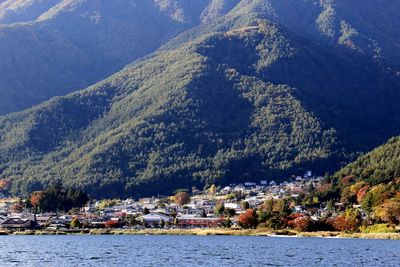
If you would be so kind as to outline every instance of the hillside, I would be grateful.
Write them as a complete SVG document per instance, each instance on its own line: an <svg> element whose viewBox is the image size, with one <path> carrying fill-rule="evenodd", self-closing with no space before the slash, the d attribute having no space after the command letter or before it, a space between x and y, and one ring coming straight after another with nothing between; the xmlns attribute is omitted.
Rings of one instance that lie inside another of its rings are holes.
<svg viewBox="0 0 400 267"><path fill-rule="evenodd" d="M296 34L329 47L341 47L347 49L353 53L369 56L380 64L387 65L399 72L400 68L400 56L398 52L400 44L400 2L395 0L386 1L372 0L367 1L357 0L352 1L342 0L242 0L227 14L233 17L240 15L253 16L262 19L267 19L277 23L287 28ZM221 22L214 22L185 33L171 44L184 42L196 36L212 31L221 27Z"/></svg>
<svg viewBox="0 0 400 267"><path fill-rule="evenodd" d="M149 54L180 33L201 23L204 18L211 16L218 16L225 11L224 7L212 9L208 6L217 2L210 0L193 1L185 0L156 0L152 1L130 0L109 1L105 0L66 0L62 1L46 0L13 0L0 2L0 82L0 114L21 110L40 103L52 97L66 94L86 87L114 73L133 61ZM14 24L2 24L7 22L25 22Z"/></svg>
<svg viewBox="0 0 400 267"><path fill-rule="evenodd" d="M1 0L0 5L0 93L0 115L25 109L49 99L54 96L61 96L86 87L109 76L132 62L152 53L182 33L179 37L165 47L174 49L187 42L206 34L223 31L242 25L244 21L235 21L238 17L249 22L254 18L265 19L275 22L296 34L330 48L341 47L349 52L371 57L378 64L399 74L400 68L399 44L400 4L395 0L383 1L309 0L166 0L122 0L116 1L96 0Z"/></svg>
<svg viewBox="0 0 400 267"><path fill-rule="evenodd" d="M370 221L375 222L381 222L393 224L399 224L400 220L400 138L396 137L391 139L385 144L362 156L352 163L346 166L334 175L334 180L337 184L332 190L325 186L330 192L334 192L335 187L340 187L340 201L347 206L360 205L365 213L367 214ZM328 192L319 192L325 196L332 195Z"/></svg>
<svg viewBox="0 0 400 267"><path fill-rule="evenodd" d="M375 185L381 183L387 183L395 179L400 177L400 137L390 139L386 144L375 149L371 152L361 157L354 162L345 167L336 174L339 177L345 177L352 176L357 179L365 181L372 185Z"/></svg>
<svg viewBox="0 0 400 267"><path fill-rule="evenodd" d="M214 183L223 184L248 180L277 179L304 172L307 167L319 172L335 169L354 152L369 150L400 131L400 112L397 107L400 98L398 77L373 62L370 58L338 48L329 48L306 39L277 24L240 15L221 27L232 29L202 36L178 48L161 52L134 64L107 79L79 92L57 98L29 110L0 117L0 177L13 179L13 192L22 194L39 188L59 178L67 185L80 187L94 195L104 197L139 196L171 192L178 188L189 188Z"/></svg>
<svg viewBox="0 0 400 267"><path fill-rule="evenodd" d="M22 22L27 22L36 20L40 15L46 12L53 7L63 0L0 0L0 24L8 24Z"/></svg>

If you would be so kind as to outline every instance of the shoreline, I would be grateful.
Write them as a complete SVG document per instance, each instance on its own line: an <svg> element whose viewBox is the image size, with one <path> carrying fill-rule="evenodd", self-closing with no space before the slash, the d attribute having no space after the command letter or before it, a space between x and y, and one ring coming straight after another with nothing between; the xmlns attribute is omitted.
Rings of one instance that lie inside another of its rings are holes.
<svg viewBox="0 0 400 267"><path fill-rule="evenodd" d="M46 230L7 231L0 231L0 235L181 235L204 236L254 236L277 237L288 237L311 238L339 238L362 239L373 239L396 240L400 240L400 233L355 233L333 232L297 232L293 230L275 230L277 231L266 229L226 229L213 228L209 229L152 229L136 230L114 229L87 229L67 231L56 230L52 231Z"/></svg>

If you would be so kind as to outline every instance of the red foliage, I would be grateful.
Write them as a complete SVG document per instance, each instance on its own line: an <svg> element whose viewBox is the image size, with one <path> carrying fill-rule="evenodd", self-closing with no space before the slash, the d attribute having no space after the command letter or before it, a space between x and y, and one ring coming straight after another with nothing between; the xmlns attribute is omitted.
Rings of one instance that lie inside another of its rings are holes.
<svg viewBox="0 0 400 267"><path fill-rule="evenodd" d="M244 213L239 216L239 220L238 220L240 225L245 228L253 228L257 227L258 223L257 214L255 210L253 209L247 209Z"/></svg>
<svg viewBox="0 0 400 267"><path fill-rule="evenodd" d="M363 201L370 187L371 186L367 185L363 187L357 192L356 196L357 198L357 202L360 203Z"/></svg>
<svg viewBox="0 0 400 267"><path fill-rule="evenodd" d="M297 214L299 215L298 216L293 216L289 217L294 219L290 219L288 222L289 227L299 231L307 231L311 228L312 224L312 221L310 217ZM296 217L294 218L292 217Z"/></svg>
<svg viewBox="0 0 400 267"><path fill-rule="evenodd" d="M118 228L120 226L120 222L118 221L107 221L105 224L106 227L109 228Z"/></svg>
<svg viewBox="0 0 400 267"><path fill-rule="evenodd" d="M345 215L340 215L332 220L331 223L332 227L337 231L353 231L357 230L358 226L358 222L355 220L348 218L347 219Z"/></svg>

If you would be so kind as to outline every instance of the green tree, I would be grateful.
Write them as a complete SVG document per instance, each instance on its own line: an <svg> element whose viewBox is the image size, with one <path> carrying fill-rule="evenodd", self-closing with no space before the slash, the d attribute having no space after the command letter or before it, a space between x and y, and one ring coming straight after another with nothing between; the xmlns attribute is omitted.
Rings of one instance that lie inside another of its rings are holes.
<svg viewBox="0 0 400 267"><path fill-rule="evenodd" d="M219 204L217 204L215 210L215 214L218 215L223 215L224 211L225 211L225 207L223 203Z"/></svg>
<svg viewBox="0 0 400 267"><path fill-rule="evenodd" d="M77 217L74 217L71 222L70 224L70 228L73 229L81 228L82 224L81 223Z"/></svg>

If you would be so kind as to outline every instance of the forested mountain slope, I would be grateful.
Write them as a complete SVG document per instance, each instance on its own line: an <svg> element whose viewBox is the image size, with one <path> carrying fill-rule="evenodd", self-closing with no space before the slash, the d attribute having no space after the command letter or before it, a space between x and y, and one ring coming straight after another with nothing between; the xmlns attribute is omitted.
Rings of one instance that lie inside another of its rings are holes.
<svg viewBox="0 0 400 267"><path fill-rule="evenodd" d="M396 137L389 140L386 144L375 149L371 152L365 155L364 155L354 162L348 165L338 172L336 176L340 177L353 176L357 179L361 179L369 184L374 185L381 183L386 183L400 177L400 137Z"/></svg>
<svg viewBox="0 0 400 267"><path fill-rule="evenodd" d="M384 1L378 0L357 0L351 1L343 0L241 0L229 13L233 18L239 14L273 21L289 29L299 35L329 47L340 47L348 49L352 52L370 56L379 64L388 65L398 72L400 71L400 56L398 52L400 45L400 2L395 0ZM196 35L212 31L221 26L220 21L210 25L202 25L199 29L185 33L174 42L186 41Z"/></svg>
<svg viewBox="0 0 400 267"><path fill-rule="evenodd" d="M8 24L22 22L27 22L36 20L39 16L62 1L63 0L0 0L0 24Z"/></svg>
<svg viewBox="0 0 400 267"><path fill-rule="evenodd" d="M0 177L13 179L13 192L25 193L60 178L65 184L83 188L95 196L110 197L127 195L136 196L171 192L177 188L216 183L224 183L264 179L277 179L302 172L308 167L320 172L337 168L351 153L368 150L400 132L400 116L397 104L400 100L399 79L394 73L377 64L369 56L352 53L339 47L328 47L295 34L285 27L247 15L224 18L220 28L226 30L202 36L178 48L160 52L135 64L86 90L52 100L32 109L0 117Z"/></svg>
<svg viewBox="0 0 400 267"><path fill-rule="evenodd" d="M212 17L217 17L227 11L225 4L218 5L218 0L200 0L196 1L186 0L120 0L116 1L102 0L65 0L61 1L41 0L14 0L0 2L0 23L13 22L26 22L22 23L0 25L0 98L0 115L30 107L54 96L63 95L86 87L114 73L133 61L154 52L163 44L185 30L195 26ZM235 2L230 0L225 3Z"/></svg>

